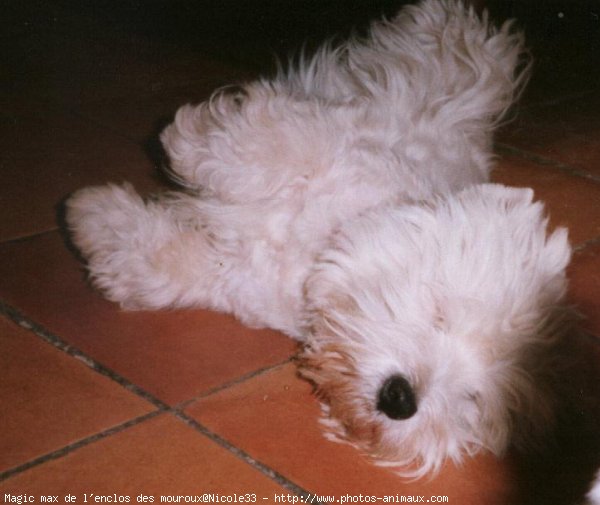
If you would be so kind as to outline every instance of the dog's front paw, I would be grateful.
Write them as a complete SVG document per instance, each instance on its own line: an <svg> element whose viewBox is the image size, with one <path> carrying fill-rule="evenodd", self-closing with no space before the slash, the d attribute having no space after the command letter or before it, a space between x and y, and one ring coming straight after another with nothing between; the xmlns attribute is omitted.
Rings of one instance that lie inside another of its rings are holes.
<svg viewBox="0 0 600 505"><path fill-rule="evenodd" d="M143 262L143 249L148 238L144 228L151 225L145 203L129 183L121 186L111 185L85 188L74 193L66 202L66 221L74 244L86 260L91 279L95 286L102 290L108 298L125 306L136 306L131 301L131 279L136 269L136 265Z"/></svg>
<svg viewBox="0 0 600 505"><path fill-rule="evenodd" d="M127 237L133 232L136 225L135 215L144 211L145 207L143 200L135 192L131 184L125 184L121 186L111 185L84 188L74 193L66 202L66 221L75 244L86 258L105 250L110 250L116 242Z"/></svg>

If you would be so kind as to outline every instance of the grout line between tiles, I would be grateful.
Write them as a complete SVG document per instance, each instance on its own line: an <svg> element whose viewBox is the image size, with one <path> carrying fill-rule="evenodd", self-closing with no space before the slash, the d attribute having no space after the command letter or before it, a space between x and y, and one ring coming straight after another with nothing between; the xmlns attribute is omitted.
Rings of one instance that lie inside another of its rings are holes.
<svg viewBox="0 0 600 505"><path fill-rule="evenodd" d="M13 244L22 242L49 234L57 232L59 229L58 225L54 227L46 230L45 230L24 235L17 236L3 240L0 240L0 246L7 244Z"/></svg>
<svg viewBox="0 0 600 505"><path fill-rule="evenodd" d="M169 410L169 406L146 391L142 388L132 383L125 378L88 356L77 348L65 342L57 336L53 334L40 325L32 321L13 307L0 300L0 313L6 316L20 326L32 332L45 341L83 363L90 368L99 373L109 378L131 392L144 399L162 411Z"/></svg>
<svg viewBox="0 0 600 505"><path fill-rule="evenodd" d="M273 480L286 489L306 500L314 495L305 490L291 481L281 474L257 460L241 449L233 445L225 439L213 432L203 425L180 410L174 409L174 414L177 418L192 428L235 455L242 460L268 477ZM310 500L310 504L321 505L320 501Z"/></svg>
<svg viewBox="0 0 600 505"><path fill-rule="evenodd" d="M494 145L495 151L501 154L517 156L547 168L559 170L569 175L587 179L600 184L600 177L575 168L569 165L552 159L546 158L537 154L499 142L495 142Z"/></svg>
<svg viewBox="0 0 600 505"><path fill-rule="evenodd" d="M39 337L56 348L79 360L98 373L106 376L131 392L141 397L155 406L157 410L128 421L117 426L103 431L11 469L0 473L0 482L12 476L51 460L57 459L75 450L129 428L163 413L171 413L177 418L260 472L295 494L304 498L312 495L276 471L252 457L244 451L228 442L180 410L191 402L184 402L176 407L171 407L133 383L93 359L78 349L65 342L40 325L32 321L15 308L0 300L0 314L6 316L20 326L32 332ZM284 362L252 372L220 387L214 388L213 393L217 391L259 375L269 370L278 368L291 360L291 358ZM321 505L316 500L313 505Z"/></svg>
<svg viewBox="0 0 600 505"><path fill-rule="evenodd" d="M193 403L199 400L207 397L229 388L233 386L238 385L246 381L262 375L268 372L279 369L287 364L292 362L295 358L293 356L278 363L254 370L248 373L235 378L230 381L221 384L205 391L194 397L184 401L174 406L174 409L181 410Z"/></svg>
<svg viewBox="0 0 600 505"><path fill-rule="evenodd" d="M129 420L106 430L99 432L56 450L36 458L16 467L0 472L0 482L1 482L15 475L45 463L65 456L73 451L123 431L155 417L164 412L161 410L156 410L147 414Z"/></svg>
<svg viewBox="0 0 600 505"><path fill-rule="evenodd" d="M579 244L573 247L573 252L579 252L589 247L592 247L596 245L600 245L600 236L597 236L597 237L590 239Z"/></svg>

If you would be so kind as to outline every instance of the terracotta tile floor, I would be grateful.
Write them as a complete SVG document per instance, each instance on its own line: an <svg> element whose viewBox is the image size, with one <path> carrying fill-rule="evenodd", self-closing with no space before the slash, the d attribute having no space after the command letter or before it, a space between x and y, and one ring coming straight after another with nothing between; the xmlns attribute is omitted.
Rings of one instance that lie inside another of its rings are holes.
<svg viewBox="0 0 600 505"><path fill-rule="evenodd" d="M564 379L578 390L559 426L556 446L528 459L511 453L501 460L485 454L457 467L448 465L436 479L405 482L386 469L373 466L352 448L326 441L318 428L318 405L308 384L298 379L291 361L297 346L278 332L247 329L228 316L205 311L123 312L87 287L81 266L61 231L60 203L72 190L85 185L127 179L146 192L164 184L158 170L157 134L179 104L204 100L215 87L268 70L272 52L283 53L304 39L316 40L365 20L375 11L393 12L393 1L374 2L371 10L354 2L351 10L327 0L318 11L301 4L259 2L239 9L230 2L150 3L105 1L95 3L29 0L10 3L5 11L0 56L8 72L0 72L0 366L0 495L40 495L74 496L79 504L95 495L142 497L178 494L255 494L259 502L274 503L276 495L401 495L448 496L453 504L566 504L582 493L598 456L600 368L600 128L598 15L576 7L590 2L554 2L537 12L515 7L513 14L522 14L538 66L514 121L499 133L497 182L532 187L547 204L553 226L568 226L575 251L570 271L570 300L581 308L585 334L573 338L577 366ZM492 8L505 15L507 2L494 2Z"/></svg>

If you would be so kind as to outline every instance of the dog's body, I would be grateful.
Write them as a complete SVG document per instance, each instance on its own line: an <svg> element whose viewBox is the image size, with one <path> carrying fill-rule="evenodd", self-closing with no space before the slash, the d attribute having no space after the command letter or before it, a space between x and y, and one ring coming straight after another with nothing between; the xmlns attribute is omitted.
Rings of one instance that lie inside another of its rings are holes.
<svg viewBox="0 0 600 505"><path fill-rule="evenodd" d="M512 439L551 418L552 405L535 382L541 357L560 331L563 319L561 306L570 251L564 229L547 236L542 204L532 202L532 191L486 184L492 166L491 133L522 85L527 73L517 70L523 52L522 38L506 24L498 31L458 3L430 0L403 10L394 20L374 25L367 40L324 49L292 71L281 71L274 80L253 82L234 92L223 91L198 107L184 106L161 137L170 159L174 179L187 189L144 202L128 185L84 189L69 199L67 218L75 242L89 262L90 277L106 296L127 308L202 307L233 313L248 325L274 327L307 344L302 359L304 374L314 382L326 405L327 424L338 437L350 441L381 460L415 465L414 474L438 469L446 458L458 459L483 447L500 454Z"/></svg>

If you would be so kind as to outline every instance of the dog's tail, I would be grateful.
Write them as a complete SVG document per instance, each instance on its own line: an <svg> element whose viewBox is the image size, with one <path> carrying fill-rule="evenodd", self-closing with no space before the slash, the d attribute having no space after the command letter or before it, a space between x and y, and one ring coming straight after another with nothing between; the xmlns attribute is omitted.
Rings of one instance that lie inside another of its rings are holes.
<svg viewBox="0 0 600 505"><path fill-rule="evenodd" d="M374 93L383 92L409 96L413 104L419 104L430 114L451 116L454 122L459 118L482 121L489 126L494 126L500 121L517 98L528 80L531 60L525 46L523 33L514 29L514 20L506 21L499 29L489 22L487 10L480 16L470 7L466 7L462 1L446 0L424 0L419 4L405 7L394 19L373 24L368 43L362 46L354 45L348 52L349 65L363 72L366 84ZM384 54L384 58L375 58L375 52Z"/></svg>
<svg viewBox="0 0 600 505"><path fill-rule="evenodd" d="M480 17L472 7L467 7L459 0L424 0L418 4L406 6L394 18L373 23L366 39L355 38L338 47L326 45L311 58L301 58L296 68L289 71L284 79L292 88L334 100L370 99L378 102L390 112L415 114L418 118L434 117L439 126L446 116L453 125L462 120L477 121L479 127L492 128L502 119L523 88L528 78L531 61L525 48L523 34L514 29L514 21L507 21L499 29L490 23L486 11Z"/></svg>

